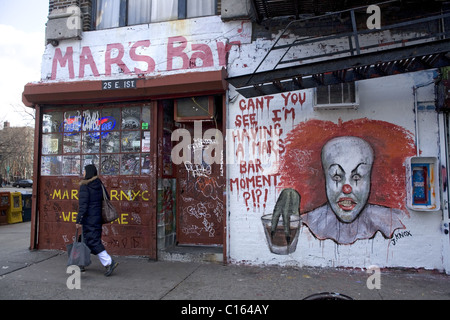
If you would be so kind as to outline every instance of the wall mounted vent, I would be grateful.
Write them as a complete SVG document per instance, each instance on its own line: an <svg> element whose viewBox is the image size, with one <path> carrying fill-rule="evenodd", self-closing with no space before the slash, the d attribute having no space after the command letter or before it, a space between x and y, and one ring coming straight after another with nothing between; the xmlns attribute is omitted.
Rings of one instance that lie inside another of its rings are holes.
<svg viewBox="0 0 450 320"><path fill-rule="evenodd" d="M324 110L347 109L357 109L359 106L358 88L357 83L353 82L347 83L341 83L325 86L321 86L314 88L314 110Z"/></svg>

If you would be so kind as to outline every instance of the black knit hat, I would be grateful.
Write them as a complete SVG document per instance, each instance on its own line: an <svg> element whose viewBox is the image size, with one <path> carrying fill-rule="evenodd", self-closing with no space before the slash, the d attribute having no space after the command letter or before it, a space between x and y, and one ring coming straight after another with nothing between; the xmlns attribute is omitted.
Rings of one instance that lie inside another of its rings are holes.
<svg viewBox="0 0 450 320"><path fill-rule="evenodd" d="M95 176L97 176L97 170L95 166L96 165L90 164L86 166L85 167L85 171L86 171L84 180L88 180L94 177Z"/></svg>

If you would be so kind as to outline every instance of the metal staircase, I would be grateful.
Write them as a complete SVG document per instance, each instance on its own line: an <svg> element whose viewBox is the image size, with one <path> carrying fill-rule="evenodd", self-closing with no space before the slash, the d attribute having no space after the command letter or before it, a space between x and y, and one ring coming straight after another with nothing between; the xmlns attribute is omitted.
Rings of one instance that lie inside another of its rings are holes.
<svg viewBox="0 0 450 320"><path fill-rule="evenodd" d="M415 16L369 30L367 22L369 15L367 10L368 6L364 6L314 17L291 21L278 36L270 49L252 73L228 78L228 82L235 87L238 92L247 98L340 83L360 80L434 68L438 68L450 65L450 11L443 10L419 17ZM376 4L382 10L397 0Z"/></svg>

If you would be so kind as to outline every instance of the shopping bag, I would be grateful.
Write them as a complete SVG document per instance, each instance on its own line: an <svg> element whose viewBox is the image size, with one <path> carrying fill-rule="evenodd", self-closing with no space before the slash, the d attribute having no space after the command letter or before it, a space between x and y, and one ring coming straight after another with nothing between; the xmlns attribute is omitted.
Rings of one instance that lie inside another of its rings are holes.
<svg viewBox="0 0 450 320"><path fill-rule="evenodd" d="M90 257L91 251L85 243L83 234L81 235L81 239L79 239L78 234L78 229L76 230L75 241L71 244L67 245L68 259L67 265L69 266L73 265L85 267L91 265L91 261Z"/></svg>
<svg viewBox="0 0 450 320"><path fill-rule="evenodd" d="M109 223L119 218L118 212L112 204L107 195L105 188L102 183L103 196L102 207L102 215L103 223Z"/></svg>

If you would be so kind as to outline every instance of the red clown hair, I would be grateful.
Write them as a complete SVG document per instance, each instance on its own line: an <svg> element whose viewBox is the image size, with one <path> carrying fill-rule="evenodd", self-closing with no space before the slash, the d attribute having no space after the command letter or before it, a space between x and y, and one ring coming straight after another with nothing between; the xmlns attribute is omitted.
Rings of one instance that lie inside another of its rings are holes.
<svg viewBox="0 0 450 320"><path fill-rule="evenodd" d="M301 214L310 211L327 202L325 184L325 179L322 167L321 154L322 148L326 142L333 138L343 136L353 136L361 138L368 142L374 150L374 160L371 177L371 190L368 203L387 207L400 209L406 212L405 207L406 192L405 185L405 159L415 155L415 146L412 133L397 125L387 122L364 118L345 122L340 120L337 124L331 121L311 120L301 123L288 133L285 142L286 149L281 159L279 171L281 184L277 187L284 188L293 188L301 194Z"/></svg>

